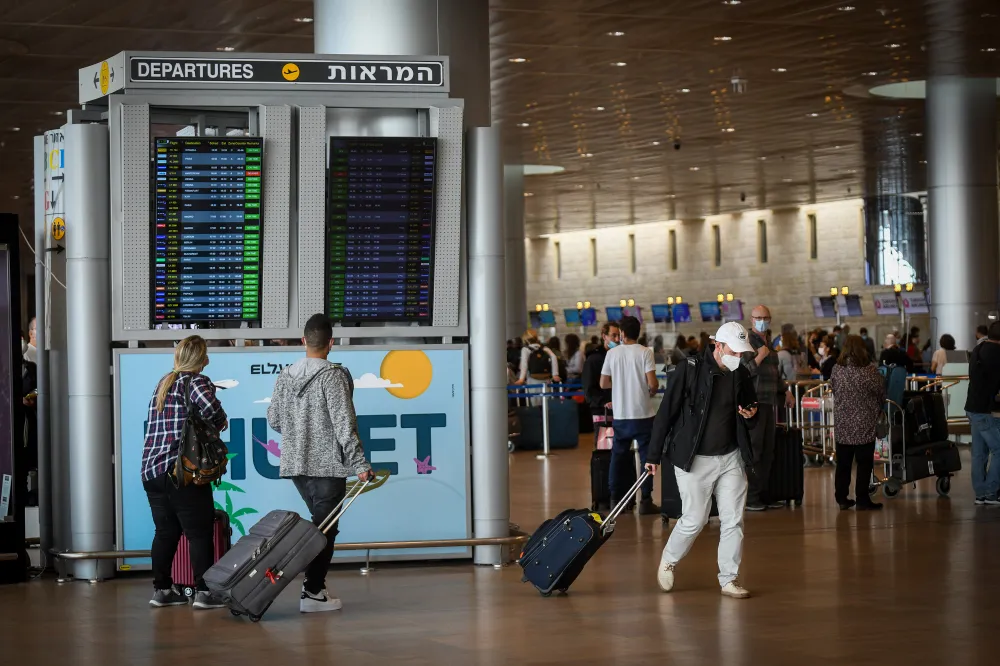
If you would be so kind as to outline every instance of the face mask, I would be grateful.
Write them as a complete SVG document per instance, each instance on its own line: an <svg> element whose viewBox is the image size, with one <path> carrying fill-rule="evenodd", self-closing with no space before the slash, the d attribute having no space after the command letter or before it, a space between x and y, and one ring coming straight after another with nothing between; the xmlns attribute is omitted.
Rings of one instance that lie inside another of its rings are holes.
<svg viewBox="0 0 1000 666"><path fill-rule="evenodd" d="M608 341L607 343L607 347L609 350L614 348L618 346L618 343L617 343L613 341Z"/></svg>
<svg viewBox="0 0 1000 666"><path fill-rule="evenodd" d="M722 358L723 365L730 371L735 371L740 365L741 361L740 357L731 355L723 355Z"/></svg>
<svg viewBox="0 0 1000 666"><path fill-rule="evenodd" d="M863 340L867 340L868 339L868 335L866 334L862 334L861 337Z"/></svg>
<svg viewBox="0 0 1000 666"><path fill-rule="evenodd" d="M818 352L821 357L825 357L827 354L827 349L824 347L820 347L818 351Z"/></svg>
<svg viewBox="0 0 1000 666"><path fill-rule="evenodd" d="M767 329L768 322L761 320L755 320L754 326L757 331L762 333L766 331Z"/></svg>

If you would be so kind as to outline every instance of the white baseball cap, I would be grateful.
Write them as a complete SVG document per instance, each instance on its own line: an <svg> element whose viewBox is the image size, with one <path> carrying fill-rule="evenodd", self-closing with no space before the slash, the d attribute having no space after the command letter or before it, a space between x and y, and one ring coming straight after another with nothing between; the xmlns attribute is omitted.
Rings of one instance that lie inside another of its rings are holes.
<svg viewBox="0 0 1000 666"><path fill-rule="evenodd" d="M722 325L711 339L717 342L727 344L734 352L739 353L753 352L754 350L748 339L748 332L739 322L729 322Z"/></svg>

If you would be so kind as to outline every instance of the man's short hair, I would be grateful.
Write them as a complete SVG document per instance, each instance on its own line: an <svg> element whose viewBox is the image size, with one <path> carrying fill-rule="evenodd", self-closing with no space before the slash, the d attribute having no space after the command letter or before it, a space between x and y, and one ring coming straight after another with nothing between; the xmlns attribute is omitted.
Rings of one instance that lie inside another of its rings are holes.
<svg viewBox="0 0 1000 666"><path fill-rule="evenodd" d="M863 327L859 330L860 335L861 334L867 334L868 332L867 328Z"/></svg>
<svg viewBox="0 0 1000 666"><path fill-rule="evenodd" d="M303 335L307 347L313 350L320 350L328 348L331 340L333 336L332 325L328 317L323 314L315 314L309 318L304 328Z"/></svg>
<svg viewBox="0 0 1000 666"><path fill-rule="evenodd" d="M988 331L988 336L989 340L994 341L1000 341L1000 321L995 321L990 324Z"/></svg>
<svg viewBox="0 0 1000 666"><path fill-rule="evenodd" d="M618 321L609 321L602 325L601 331L601 335L605 336L609 335L612 328L618 328L620 329Z"/></svg>
<svg viewBox="0 0 1000 666"><path fill-rule="evenodd" d="M988 337L989 332L989 328L985 325L979 325L976 330L976 332L984 337Z"/></svg>
<svg viewBox="0 0 1000 666"><path fill-rule="evenodd" d="M624 316L619 323L619 327L626 339L636 341L640 334L641 326L637 318L630 316Z"/></svg>

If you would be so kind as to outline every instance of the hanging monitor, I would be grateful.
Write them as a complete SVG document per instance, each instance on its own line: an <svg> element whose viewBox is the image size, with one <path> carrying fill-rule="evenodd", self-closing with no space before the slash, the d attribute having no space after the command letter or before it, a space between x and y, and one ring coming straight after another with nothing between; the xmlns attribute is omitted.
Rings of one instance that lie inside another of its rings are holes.
<svg viewBox="0 0 1000 666"><path fill-rule="evenodd" d="M263 139L250 137L159 137L154 139L153 162L153 242L152 325L216 321L260 321L261 241L261 179Z"/></svg>
<svg viewBox="0 0 1000 666"><path fill-rule="evenodd" d="M326 289L327 313L333 321L344 323L375 322L404 322L431 324L435 214L436 138L331 137L326 245Z"/></svg>

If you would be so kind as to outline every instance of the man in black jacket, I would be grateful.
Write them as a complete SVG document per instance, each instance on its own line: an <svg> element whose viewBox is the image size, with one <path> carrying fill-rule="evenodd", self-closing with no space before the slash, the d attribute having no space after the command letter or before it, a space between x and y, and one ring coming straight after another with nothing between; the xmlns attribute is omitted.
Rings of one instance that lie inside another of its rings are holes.
<svg viewBox="0 0 1000 666"><path fill-rule="evenodd" d="M723 596L746 599L750 593L738 584L738 574L742 555L743 519L748 487L746 468L752 468L753 458L750 430L756 423L757 399L754 383L747 368L741 364L741 354L753 351L746 329L737 322L723 324L714 337L715 343L701 356L680 364L668 379L666 392L654 422L648 460L660 461L665 453L670 464L674 466L683 512L664 548L657 576L660 589L668 593L674 585L674 568L686 556L709 517L713 494L717 501L721 526L718 559L720 572L718 578ZM655 476L658 466L648 461L645 468Z"/></svg>
<svg viewBox="0 0 1000 666"><path fill-rule="evenodd" d="M1000 322L993 322L988 329L986 341L975 347L970 360L968 394L965 408L970 423L972 435L972 457L971 472L976 504L1000 505L998 494L1000 490L1000 404L997 399L1000 392Z"/></svg>
<svg viewBox="0 0 1000 666"><path fill-rule="evenodd" d="M601 372L607 355L608 350L620 344L620 331L616 322L608 322L603 325L601 333L601 346L586 358L582 375L582 382L586 400L593 417L599 417L603 419L606 415L610 418L612 405L610 389L603 389L600 385Z"/></svg>

